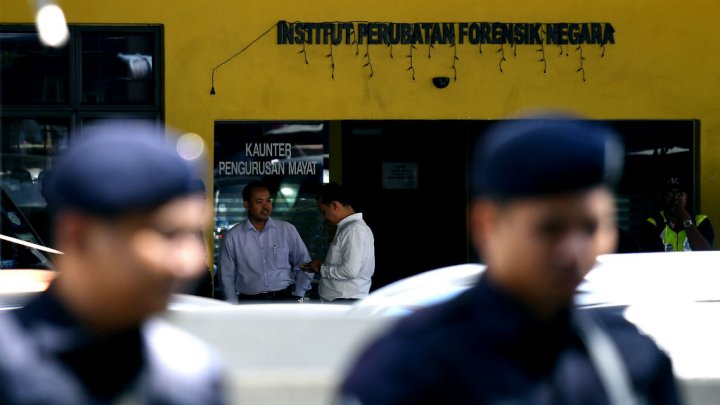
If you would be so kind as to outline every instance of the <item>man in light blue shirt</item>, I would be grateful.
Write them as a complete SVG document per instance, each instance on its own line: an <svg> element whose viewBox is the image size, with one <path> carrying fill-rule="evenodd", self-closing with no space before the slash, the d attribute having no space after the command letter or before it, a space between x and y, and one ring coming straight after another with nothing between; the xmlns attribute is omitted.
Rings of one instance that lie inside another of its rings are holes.
<svg viewBox="0 0 720 405"><path fill-rule="evenodd" d="M220 255L220 265L221 283L227 302L236 303L241 300L262 301L281 301L300 300L311 287L312 275L299 270L302 264L310 261L310 255L296 228L290 223L270 218L272 210L272 199L268 187L261 182L252 181L243 190L243 204L249 217L234 227L226 234Z"/></svg>

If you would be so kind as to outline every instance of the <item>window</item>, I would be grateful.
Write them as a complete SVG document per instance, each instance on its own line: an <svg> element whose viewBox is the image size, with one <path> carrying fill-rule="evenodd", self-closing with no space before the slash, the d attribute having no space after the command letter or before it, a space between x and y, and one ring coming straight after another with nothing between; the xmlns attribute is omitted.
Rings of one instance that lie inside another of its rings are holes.
<svg viewBox="0 0 720 405"><path fill-rule="evenodd" d="M76 25L70 26L70 42L61 49L48 48L41 45L34 25L0 25L0 127L2 134L0 145L0 186L29 220L45 244L50 244L47 218L44 214L45 204L40 192L40 182L46 170L52 167L53 156L71 143L73 133L90 122L106 118L117 118L148 121L158 124L162 123L163 107L163 30L161 25Z"/></svg>
<svg viewBox="0 0 720 405"><path fill-rule="evenodd" d="M38 35L34 32L18 31L11 32L0 31L0 66L1 72L0 101L2 105L59 104L68 103L69 99L68 86L70 62L69 47L58 49L44 47L40 42Z"/></svg>
<svg viewBox="0 0 720 405"><path fill-rule="evenodd" d="M248 182L261 179L268 187L273 199L272 217L291 222L297 229L312 257L324 257L329 244L324 222L317 208L316 197L326 175L329 161L328 140L329 128L328 121L306 122L262 122L240 121L215 121L214 173L215 247L215 263L217 263L222 239L227 231L246 218L246 211L243 205L242 191Z"/></svg>
<svg viewBox="0 0 720 405"><path fill-rule="evenodd" d="M132 105L153 105L155 101L153 64L156 54L153 34L147 32L123 33L104 31L98 32L83 32L82 37L81 50L82 68L82 104L109 105L115 104Z"/></svg>

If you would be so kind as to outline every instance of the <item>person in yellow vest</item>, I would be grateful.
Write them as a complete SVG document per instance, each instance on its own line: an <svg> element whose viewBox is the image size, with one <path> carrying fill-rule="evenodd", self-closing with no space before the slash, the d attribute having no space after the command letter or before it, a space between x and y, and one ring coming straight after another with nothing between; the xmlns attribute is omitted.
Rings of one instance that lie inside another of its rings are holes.
<svg viewBox="0 0 720 405"><path fill-rule="evenodd" d="M663 209L647 220L643 245L645 251L692 251L711 250L714 237L714 232L710 221L706 215L691 215L686 208L687 200L687 190L679 177L673 176L667 180L665 190L661 197Z"/></svg>

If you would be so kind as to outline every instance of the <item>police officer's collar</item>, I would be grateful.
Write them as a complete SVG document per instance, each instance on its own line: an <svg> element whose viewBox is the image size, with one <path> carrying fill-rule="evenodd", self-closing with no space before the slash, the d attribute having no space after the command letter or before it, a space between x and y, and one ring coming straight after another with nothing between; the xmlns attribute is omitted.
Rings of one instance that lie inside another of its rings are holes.
<svg viewBox="0 0 720 405"><path fill-rule="evenodd" d="M474 295L480 301L477 305L486 308L488 325L493 324L487 329L487 334L499 342L534 331L542 331L549 333L565 332L570 330L571 324L572 302L565 308L560 309L555 316L548 320L541 319L525 304L504 290L488 277L487 270L480 278L477 284L469 293Z"/></svg>
<svg viewBox="0 0 720 405"><path fill-rule="evenodd" d="M87 328L81 320L77 318L57 294L57 290L52 283L48 289L27 305L17 311L18 320L27 328L31 328L37 332L36 338L41 346L50 351L59 353L76 351L81 350L85 347L96 346L107 339ZM141 335L139 328L133 328L127 331L116 334L111 339L121 346L125 342L137 342Z"/></svg>

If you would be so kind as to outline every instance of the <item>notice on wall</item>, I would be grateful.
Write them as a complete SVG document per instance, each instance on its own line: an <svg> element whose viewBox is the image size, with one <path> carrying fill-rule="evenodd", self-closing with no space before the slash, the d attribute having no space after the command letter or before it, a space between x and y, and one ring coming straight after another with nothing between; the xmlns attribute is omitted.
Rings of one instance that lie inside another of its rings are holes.
<svg viewBox="0 0 720 405"><path fill-rule="evenodd" d="M418 164L410 162L387 162L382 164L382 181L383 189L418 189Z"/></svg>

